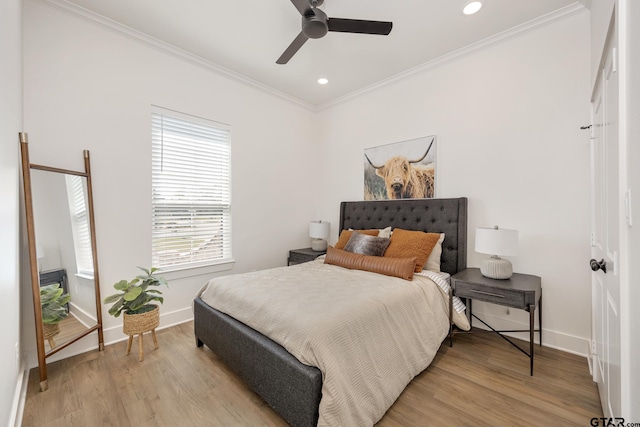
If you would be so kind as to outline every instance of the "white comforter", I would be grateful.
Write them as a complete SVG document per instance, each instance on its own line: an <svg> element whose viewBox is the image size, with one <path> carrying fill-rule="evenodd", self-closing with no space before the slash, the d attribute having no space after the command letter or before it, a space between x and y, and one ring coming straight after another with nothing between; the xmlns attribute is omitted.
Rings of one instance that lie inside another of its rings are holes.
<svg viewBox="0 0 640 427"><path fill-rule="evenodd" d="M319 409L319 426L371 426L380 419L412 379L429 365L448 332L448 302L445 294L427 277L415 276L411 282L374 273L355 270L324 264L321 259L303 264L211 279L201 295L202 299L212 307L231 316L267 336L284 347L302 363L320 368L323 376L322 397Z"/></svg>

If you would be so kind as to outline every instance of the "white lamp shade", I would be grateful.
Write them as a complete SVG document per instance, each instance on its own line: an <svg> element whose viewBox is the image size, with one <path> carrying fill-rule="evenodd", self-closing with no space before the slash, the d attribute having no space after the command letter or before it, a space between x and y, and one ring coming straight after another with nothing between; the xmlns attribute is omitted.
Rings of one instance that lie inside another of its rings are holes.
<svg viewBox="0 0 640 427"><path fill-rule="evenodd" d="M496 227L480 227L476 229L475 242L475 251L481 253L500 256L510 256L517 255L518 251L518 230L504 229Z"/></svg>
<svg viewBox="0 0 640 427"><path fill-rule="evenodd" d="M330 230L330 222L316 221L311 221L309 227L309 237L317 239L324 239L324 240L328 239Z"/></svg>

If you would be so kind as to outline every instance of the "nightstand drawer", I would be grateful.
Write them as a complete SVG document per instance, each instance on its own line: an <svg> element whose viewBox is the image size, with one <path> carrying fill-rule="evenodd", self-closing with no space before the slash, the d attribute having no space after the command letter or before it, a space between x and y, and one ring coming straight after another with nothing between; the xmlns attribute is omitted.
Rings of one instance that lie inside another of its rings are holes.
<svg viewBox="0 0 640 427"><path fill-rule="evenodd" d="M289 257L289 262L292 263L298 263L307 262L313 260L313 255L303 254L297 252L291 251Z"/></svg>
<svg viewBox="0 0 640 427"><path fill-rule="evenodd" d="M474 300L487 302L522 309L526 309L524 293L508 289L498 289L495 287L487 287L480 284L461 282L455 282L455 295L462 298L470 298Z"/></svg>
<svg viewBox="0 0 640 427"><path fill-rule="evenodd" d="M311 261L315 260L318 257L326 253L326 251L315 251L310 248L305 248L301 249L297 249L289 251L288 264L289 266Z"/></svg>

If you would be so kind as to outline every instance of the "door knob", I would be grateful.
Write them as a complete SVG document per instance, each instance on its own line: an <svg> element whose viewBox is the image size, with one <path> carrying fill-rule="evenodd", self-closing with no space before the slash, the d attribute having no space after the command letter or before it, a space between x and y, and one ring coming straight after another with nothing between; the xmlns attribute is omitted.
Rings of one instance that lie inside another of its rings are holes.
<svg viewBox="0 0 640 427"><path fill-rule="evenodd" d="M600 270L598 269L601 269L605 274L606 272L606 262L603 258L599 261L594 260L596 259L591 259L590 262L590 266L593 272Z"/></svg>

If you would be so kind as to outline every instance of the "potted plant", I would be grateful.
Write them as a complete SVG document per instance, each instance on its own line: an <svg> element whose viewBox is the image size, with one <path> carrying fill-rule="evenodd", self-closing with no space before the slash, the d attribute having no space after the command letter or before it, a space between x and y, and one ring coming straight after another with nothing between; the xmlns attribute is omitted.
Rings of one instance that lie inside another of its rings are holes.
<svg viewBox="0 0 640 427"><path fill-rule="evenodd" d="M164 299L160 290L153 288L162 285L169 286L164 278L153 274L159 269L155 268L146 269L139 267L146 275L139 275L130 281L121 280L113 285L118 292L103 299L105 304L113 303L108 312L115 317L119 317L123 312L123 332L129 336L129 340L126 355L130 353L133 336L139 334L139 360L143 361L142 334L151 330L156 350L158 346L155 329L159 324L159 306L151 302L163 303Z"/></svg>
<svg viewBox="0 0 640 427"><path fill-rule="evenodd" d="M48 341L52 350L56 345L53 339L60 331L59 322L68 316L68 312L64 306L71 300L71 295L62 293L64 292L59 283L51 284L40 287L40 299L42 310L43 334L44 338Z"/></svg>

